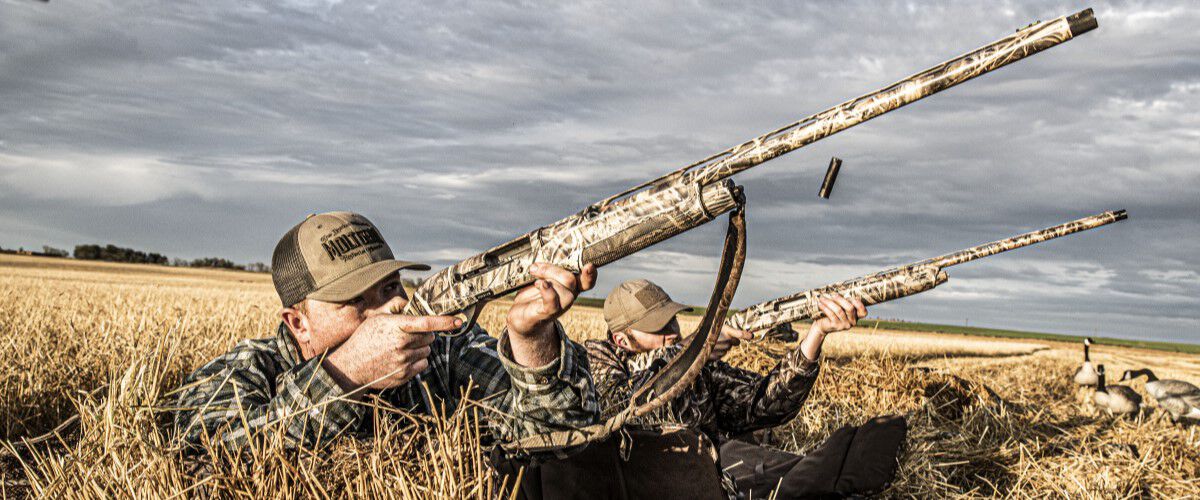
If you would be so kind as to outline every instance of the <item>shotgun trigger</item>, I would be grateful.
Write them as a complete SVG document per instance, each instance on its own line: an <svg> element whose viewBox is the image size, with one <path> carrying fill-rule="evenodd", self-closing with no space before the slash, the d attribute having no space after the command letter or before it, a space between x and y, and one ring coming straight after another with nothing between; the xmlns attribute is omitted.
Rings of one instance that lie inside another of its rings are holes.
<svg viewBox="0 0 1200 500"><path fill-rule="evenodd" d="M460 336L470 331L476 324L479 316L486 302L481 301L475 303L467 309L463 311L464 316L467 318L459 329L452 333L446 333L442 334L444 337L455 338Z"/></svg>

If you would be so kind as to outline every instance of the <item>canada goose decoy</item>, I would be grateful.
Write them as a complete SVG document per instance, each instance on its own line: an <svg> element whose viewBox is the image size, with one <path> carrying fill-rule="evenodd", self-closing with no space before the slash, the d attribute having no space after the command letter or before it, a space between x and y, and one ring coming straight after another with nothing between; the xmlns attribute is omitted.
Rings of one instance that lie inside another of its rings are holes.
<svg viewBox="0 0 1200 500"><path fill-rule="evenodd" d="M1089 348L1092 343L1091 338L1085 338L1083 342L1084 354L1084 359L1083 363L1077 370L1074 375L1074 381L1077 385L1084 386L1096 386L1098 381L1097 373L1090 360L1089 352Z"/></svg>
<svg viewBox="0 0 1200 500"><path fill-rule="evenodd" d="M1114 414L1133 415L1138 412L1143 398L1128 386L1114 385L1109 386L1105 384L1105 377L1104 364L1099 364L1097 370L1098 382L1096 391L1093 396L1094 401L1098 407L1103 408Z"/></svg>
<svg viewBox="0 0 1200 500"><path fill-rule="evenodd" d="M1171 415L1172 422L1177 422L1181 419L1200 421L1200 387L1181 380L1160 380L1149 368L1133 371L1125 371L1121 380L1128 381L1144 375L1148 378L1145 385L1146 391Z"/></svg>

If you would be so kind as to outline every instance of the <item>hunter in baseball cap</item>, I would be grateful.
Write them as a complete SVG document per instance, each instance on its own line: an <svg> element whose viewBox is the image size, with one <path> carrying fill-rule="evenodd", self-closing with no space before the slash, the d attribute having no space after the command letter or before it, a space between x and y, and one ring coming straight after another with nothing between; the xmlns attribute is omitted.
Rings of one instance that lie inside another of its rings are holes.
<svg viewBox="0 0 1200 500"><path fill-rule="evenodd" d="M310 216L287 232L275 247L272 260L272 279L283 306L292 306L308 298L329 302L345 302L353 299L384 279L402 269L429 270L429 265L393 259L393 253L374 225L362 215L350 212L331 212Z"/></svg>
<svg viewBox="0 0 1200 500"><path fill-rule="evenodd" d="M603 310L609 332L620 332L631 328L639 331L651 333L660 331L680 312L693 310L690 307L674 302L661 287L645 279L638 279L621 283L606 298Z"/></svg>

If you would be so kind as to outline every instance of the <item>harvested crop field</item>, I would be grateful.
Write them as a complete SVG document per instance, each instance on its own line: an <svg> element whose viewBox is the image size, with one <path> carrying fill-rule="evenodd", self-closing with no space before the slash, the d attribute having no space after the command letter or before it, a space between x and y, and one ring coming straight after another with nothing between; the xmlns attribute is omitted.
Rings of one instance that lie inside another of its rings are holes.
<svg viewBox="0 0 1200 500"><path fill-rule="evenodd" d="M96 263L0 255L0 439L13 442L46 433L77 413L80 420L45 442L26 447L5 445L0 457L0 496L167 498L175 495L273 497L360 495L403 498L476 498L496 495L478 445L478 431L467 411L441 420L401 414L368 442L341 441L324 455L286 452L277 441L266 440L247 456L217 457L215 467L180 459L159 431L167 395L187 373L242 339L272 334L277 304L268 275ZM802 453L840 426L860 423L877 414L909 414L911 429L899 476L886 497L965 497L1182 498L1200 493L1200 429L1173 425L1152 402L1140 419L1114 419L1091 406L1089 392L1069 382L1081 355L1076 344L875 330L868 326L830 337L819 385L797 420L773 433L775 445ZM1150 367L1159 375L1200 382L1200 356L1102 346L1093 347L1093 358L1118 374L1129 368ZM749 369L766 370L785 344L740 347L729 361ZM602 335L600 311L578 307L563 323L578 339ZM505 304L499 303L485 310L483 324L496 332Z"/></svg>

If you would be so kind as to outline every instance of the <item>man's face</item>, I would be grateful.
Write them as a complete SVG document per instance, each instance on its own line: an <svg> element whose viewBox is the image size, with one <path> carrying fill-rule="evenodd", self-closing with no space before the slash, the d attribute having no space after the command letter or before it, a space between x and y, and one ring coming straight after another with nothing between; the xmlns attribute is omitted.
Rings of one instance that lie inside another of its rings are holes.
<svg viewBox="0 0 1200 500"><path fill-rule="evenodd" d="M674 344L680 340L680 328L677 318L672 318L663 328L656 332L645 332L631 328L613 335L618 345L628 351L639 353Z"/></svg>
<svg viewBox="0 0 1200 500"><path fill-rule="evenodd" d="M403 309L409 300L397 273L375 285L357 297L345 303L326 302L313 299L306 299L306 310L300 313L304 318L297 327L284 316L301 348L302 356L307 359L335 348L345 342L368 317Z"/></svg>

